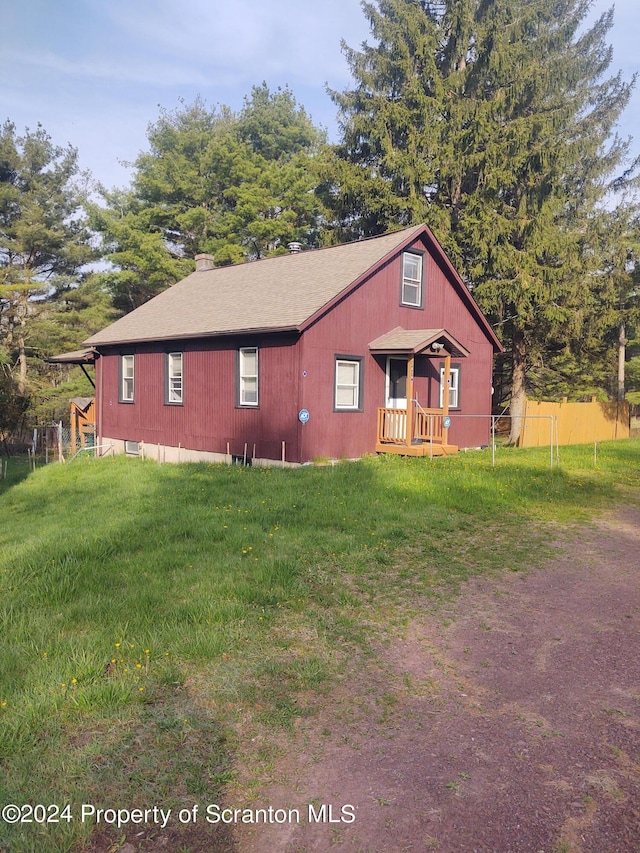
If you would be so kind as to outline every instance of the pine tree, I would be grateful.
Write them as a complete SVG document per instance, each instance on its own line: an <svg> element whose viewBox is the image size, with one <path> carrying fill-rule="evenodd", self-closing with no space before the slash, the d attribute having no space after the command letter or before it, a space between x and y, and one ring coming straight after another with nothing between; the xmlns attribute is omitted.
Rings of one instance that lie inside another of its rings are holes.
<svg viewBox="0 0 640 853"><path fill-rule="evenodd" d="M608 344L612 354L607 361L610 376L609 383L611 395L621 402L625 399L625 381L627 354L627 346L640 326L640 210L637 203L626 199L614 209L601 211L597 219L599 226L598 231L599 265L594 277L597 286L598 310L594 312L593 321L597 336L604 345Z"/></svg>
<svg viewBox="0 0 640 853"><path fill-rule="evenodd" d="M0 131L0 360L12 375L18 395L26 396L29 389L28 362L34 325L39 315L48 308L50 299L57 287L78 283L82 277L81 268L94 257L82 208L84 194L75 149L56 146L41 126L19 137L12 122L5 122Z"/></svg>
<svg viewBox="0 0 640 853"><path fill-rule="evenodd" d="M529 369L551 345L557 352L580 340L583 325L594 303L589 291L593 260L591 219L628 152L628 144L611 134L629 98L632 84L607 75L612 53L605 40L612 23L612 10L585 29L589 0L411 0L381 0L363 5L376 42L357 51L344 47L356 87L333 97L340 108L343 139L335 154L339 162L331 192L342 228L363 236L425 219L466 278L481 306L490 314L511 355L511 441L517 440Z"/></svg>

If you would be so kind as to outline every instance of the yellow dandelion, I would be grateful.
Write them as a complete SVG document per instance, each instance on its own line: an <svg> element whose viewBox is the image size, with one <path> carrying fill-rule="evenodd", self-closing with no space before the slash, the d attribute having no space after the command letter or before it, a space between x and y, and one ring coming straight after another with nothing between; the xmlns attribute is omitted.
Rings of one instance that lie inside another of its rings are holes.
<svg viewBox="0 0 640 853"><path fill-rule="evenodd" d="M150 654L150 650L149 649L145 649L144 651L145 655L149 655Z"/></svg>
<svg viewBox="0 0 640 853"><path fill-rule="evenodd" d="M139 692L144 692L145 688L144 687L140 687L139 690Z"/></svg>
<svg viewBox="0 0 640 853"><path fill-rule="evenodd" d="M119 643L115 643L115 648L120 648L121 644L121 643L117 642Z"/></svg>
<svg viewBox="0 0 640 853"><path fill-rule="evenodd" d="M137 669L141 669L142 668L142 664L141 663L137 663L136 666Z"/></svg>
<svg viewBox="0 0 640 853"><path fill-rule="evenodd" d="M77 684L77 680L78 679L74 678L71 680L71 684L73 685Z"/></svg>
<svg viewBox="0 0 640 853"><path fill-rule="evenodd" d="M0 707L4 708L7 707L7 703L6 701L2 701L0 704Z"/></svg>
<svg viewBox="0 0 640 853"><path fill-rule="evenodd" d="M66 683L61 683L61 687L64 688L66 688L67 684L66 686Z"/></svg>

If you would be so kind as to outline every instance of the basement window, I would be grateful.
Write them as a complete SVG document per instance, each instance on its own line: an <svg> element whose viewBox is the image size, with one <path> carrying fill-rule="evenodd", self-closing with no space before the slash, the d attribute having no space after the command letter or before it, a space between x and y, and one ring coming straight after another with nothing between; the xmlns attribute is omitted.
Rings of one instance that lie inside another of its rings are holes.
<svg viewBox="0 0 640 853"><path fill-rule="evenodd" d="M125 440L125 454L133 456L140 456L140 443L137 441Z"/></svg>

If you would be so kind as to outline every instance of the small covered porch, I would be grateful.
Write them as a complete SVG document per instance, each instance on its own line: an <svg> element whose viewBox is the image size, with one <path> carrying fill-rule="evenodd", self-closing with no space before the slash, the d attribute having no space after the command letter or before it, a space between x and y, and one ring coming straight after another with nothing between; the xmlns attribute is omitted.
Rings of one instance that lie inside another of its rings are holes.
<svg viewBox="0 0 640 853"><path fill-rule="evenodd" d="M96 442L96 416L95 397L76 397L70 401L70 416L71 446L74 453L78 450L94 446ZM47 357L45 361L52 364L71 365L76 365L80 367L93 388L95 389L95 382L87 370L87 366L95 366L97 355L96 351L91 348L84 349Z"/></svg>
<svg viewBox="0 0 640 853"><path fill-rule="evenodd" d="M378 408L377 417L376 452L415 456L441 456L457 453L459 447L449 442L450 417L451 361L452 357L459 359L467 357L470 352L445 329L428 329L408 330L398 327L369 343L369 349L372 354L385 359L385 406ZM415 388L416 360L419 356L437 360L442 365L441 374L440 406L424 405L419 401Z"/></svg>

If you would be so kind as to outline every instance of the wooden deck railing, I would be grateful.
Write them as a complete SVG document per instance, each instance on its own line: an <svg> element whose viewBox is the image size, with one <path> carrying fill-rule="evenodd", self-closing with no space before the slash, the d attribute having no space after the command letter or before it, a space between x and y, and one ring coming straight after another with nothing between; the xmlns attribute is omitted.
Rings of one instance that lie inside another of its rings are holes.
<svg viewBox="0 0 640 853"><path fill-rule="evenodd" d="M378 408L378 441L383 443L402 444L406 444L406 432L407 414L406 409L388 408Z"/></svg>
<svg viewBox="0 0 640 853"><path fill-rule="evenodd" d="M406 444L407 440L407 409L389 408L378 408L378 442L393 444ZM440 444L444 442L443 423L444 414L442 409L424 409L420 407L414 411L414 426L413 433L410 438L425 442L431 441Z"/></svg>
<svg viewBox="0 0 640 853"><path fill-rule="evenodd" d="M442 443L444 438L443 429L443 422L444 414L441 409L428 409L418 408L415 413L415 428L414 435L424 441L432 441L435 443Z"/></svg>

